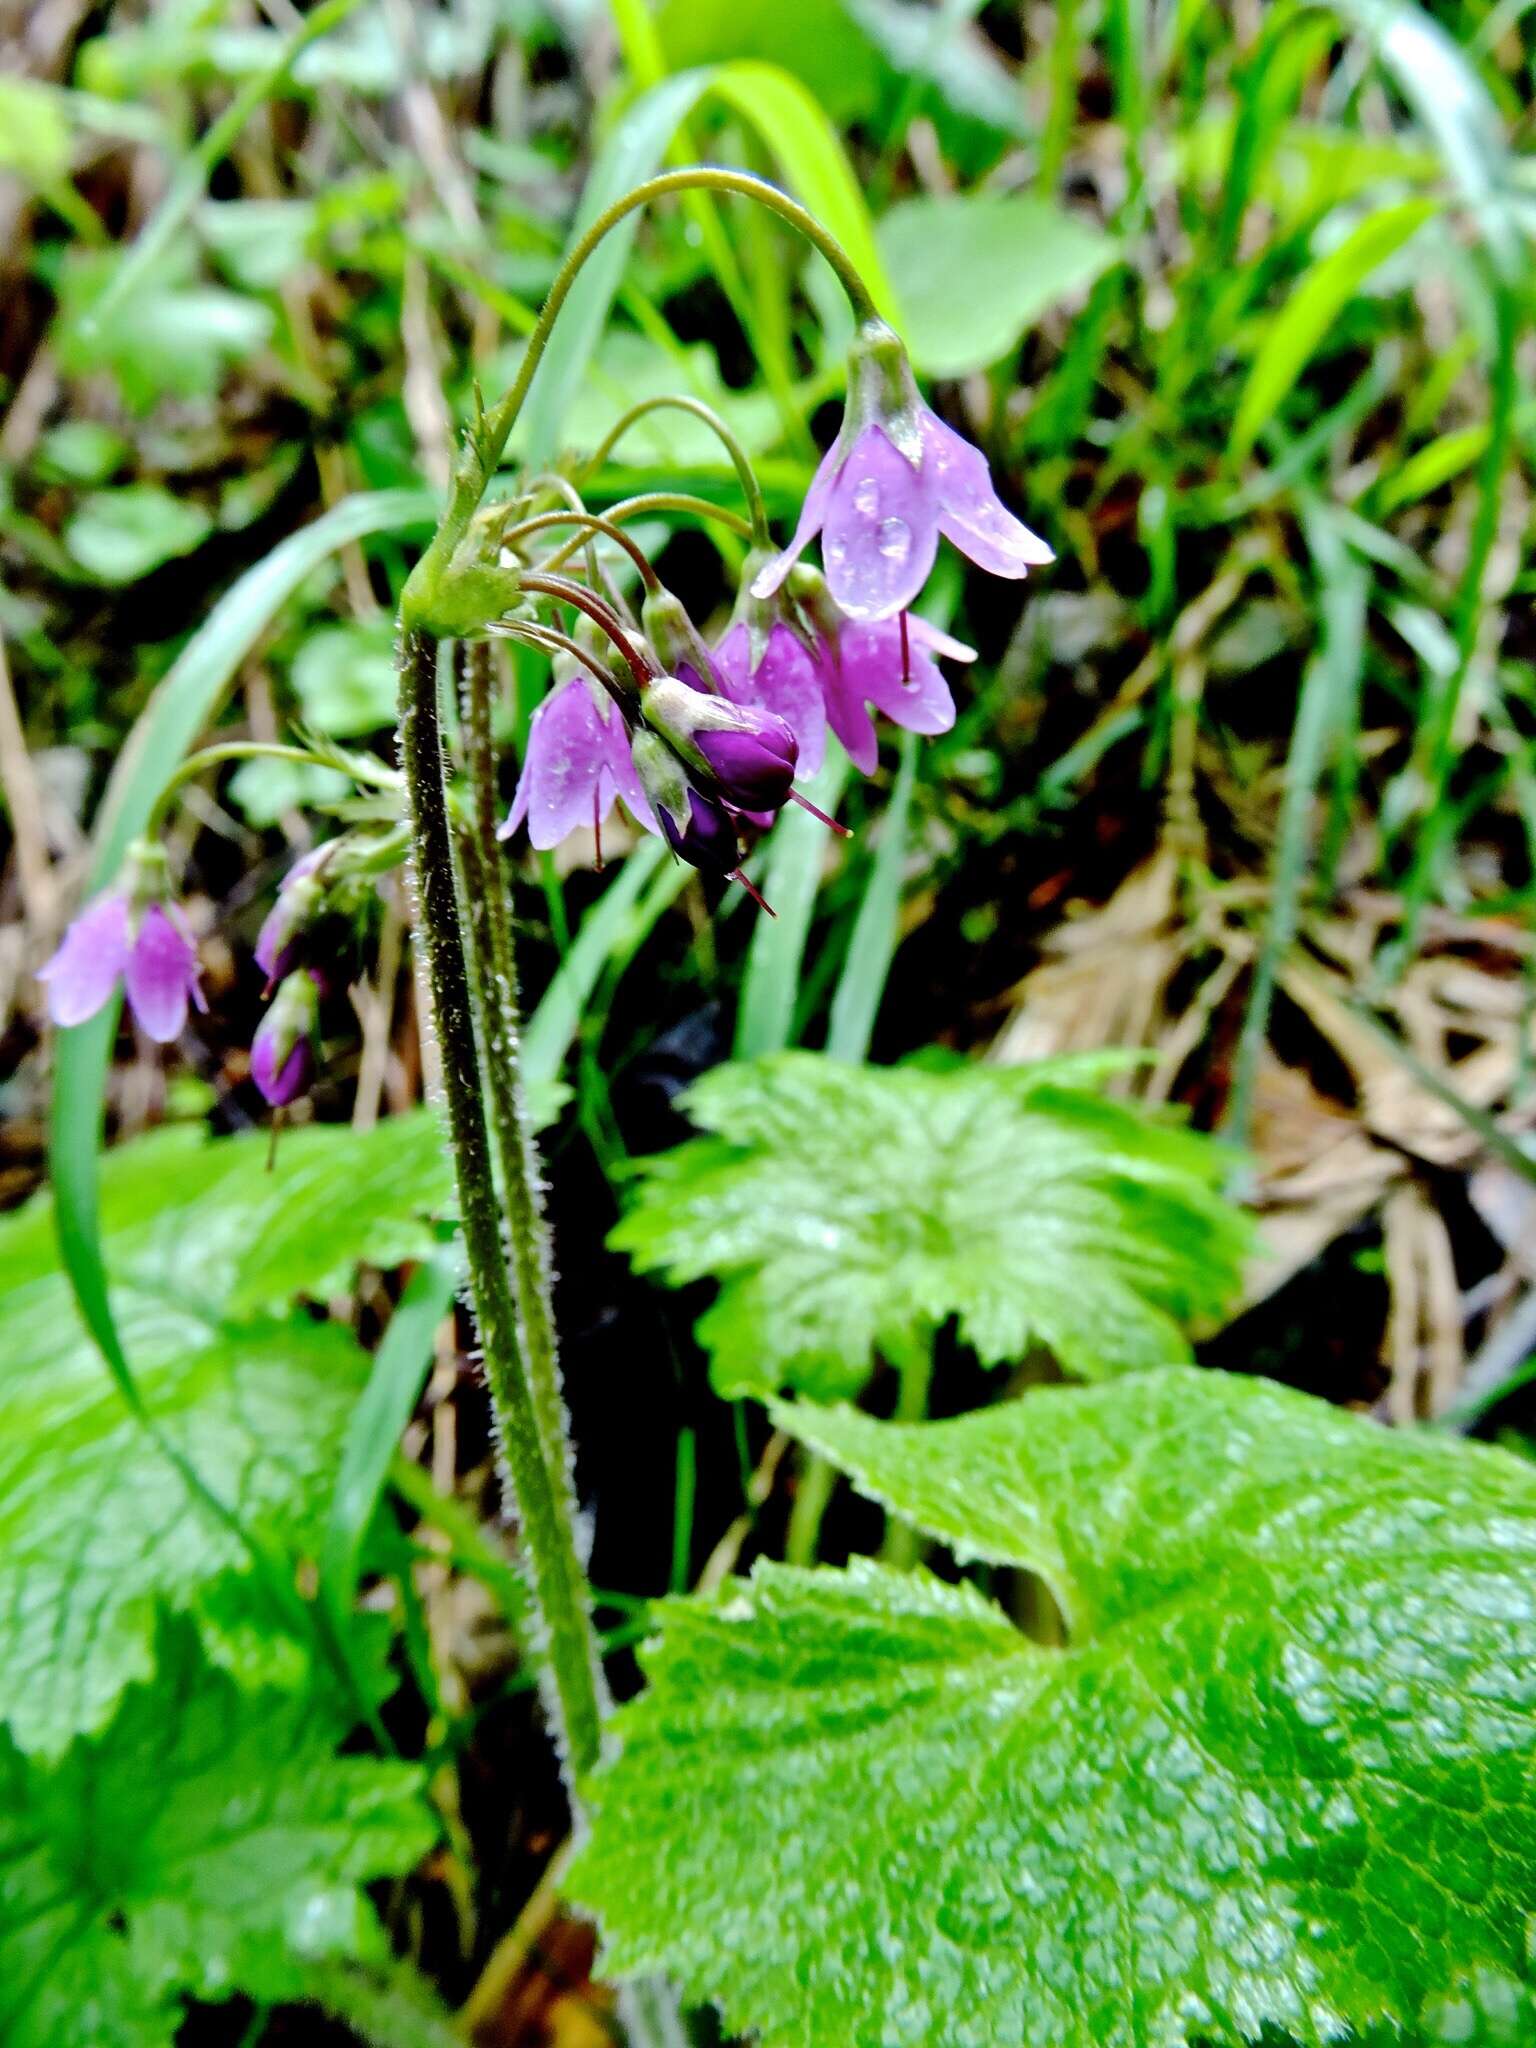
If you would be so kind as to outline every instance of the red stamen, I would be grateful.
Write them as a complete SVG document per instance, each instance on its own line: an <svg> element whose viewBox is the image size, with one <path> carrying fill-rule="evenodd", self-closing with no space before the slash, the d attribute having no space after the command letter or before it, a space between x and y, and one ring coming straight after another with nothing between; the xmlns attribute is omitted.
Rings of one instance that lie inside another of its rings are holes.
<svg viewBox="0 0 1536 2048"><path fill-rule="evenodd" d="M808 812L838 836L852 837L851 829L843 825L824 812L795 789L789 791L789 799Z"/></svg>
<svg viewBox="0 0 1536 2048"><path fill-rule="evenodd" d="M593 817L593 828L595 848L595 871L599 873L604 872L604 865L601 840L601 820L598 787L594 785L592 797Z"/></svg>
<svg viewBox="0 0 1536 2048"><path fill-rule="evenodd" d="M909 685L911 680L908 612L904 608L900 614L900 635L902 658L902 682L904 686Z"/></svg>
<svg viewBox="0 0 1536 2048"><path fill-rule="evenodd" d="M763 912L776 919L777 913L743 872L739 868L730 873L726 879L738 882Z"/></svg>

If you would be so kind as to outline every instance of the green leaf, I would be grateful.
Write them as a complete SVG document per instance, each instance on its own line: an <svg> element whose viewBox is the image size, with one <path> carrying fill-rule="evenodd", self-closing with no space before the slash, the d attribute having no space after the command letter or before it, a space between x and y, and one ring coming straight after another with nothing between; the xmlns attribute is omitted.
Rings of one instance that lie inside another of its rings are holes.
<svg viewBox="0 0 1536 2048"><path fill-rule="evenodd" d="M219 287L191 282L186 257L176 252L142 274L131 251L76 252L62 275L59 344L64 367L76 375L106 368L114 373L129 404L144 412L162 395L190 399L212 395L229 364L244 359L265 342L274 324L271 309L256 300ZM121 290L115 280L133 266L136 282ZM116 301L108 318L99 314L109 295Z"/></svg>
<svg viewBox="0 0 1536 2048"><path fill-rule="evenodd" d="M669 69L676 72L725 59L757 60L785 68L803 84L832 119L842 123L873 113L891 71L869 38L839 5L822 0L666 0L655 20Z"/></svg>
<svg viewBox="0 0 1536 2048"><path fill-rule="evenodd" d="M1210 1141L1088 1092L1074 1062L1005 1069L971 1065L943 1073L851 1066L805 1052L715 1068L683 1098L691 1117L711 1133L642 1163L638 1192L610 1242L678 1285L710 1274L722 1282L718 1300L697 1325L721 1391L765 1393L787 1384L828 1399L860 1390L880 1349L910 1346L913 1334L957 1316L961 1335L987 1365L1020 1360L1033 1342L1045 1343L1069 1372L1089 1376L1181 1361L1190 1355L1179 1323L1215 1315L1234 1290L1248 1226L1217 1192L1227 1159Z"/></svg>
<svg viewBox="0 0 1536 2048"><path fill-rule="evenodd" d="M796 1000L800 990L801 970L819 885L828 859L828 829L807 810L786 807L769 842L763 887L776 915L758 918L749 946L738 1011L734 1050L739 1059L781 1050L793 1041ZM805 792L818 808L834 816L850 770L843 748L829 735L826 758Z"/></svg>
<svg viewBox="0 0 1536 2048"><path fill-rule="evenodd" d="M926 196L897 203L881 218L876 235L901 311L901 330L917 367L932 376L957 377L985 368L1015 348L1027 328L1048 308L1090 286L1115 258L1117 244L1103 232L1039 197L986 191L966 195Z"/></svg>
<svg viewBox="0 0 1536 2048"><path fill-rule="evenodd" d="M1100 1390L1047 1389L951 1423L895 1426L848 1413L776 1408L776 1417L890 1507L974 1555L1043 1574L1067 1623L1062 1648L1031 1641L973 1588L860 1562L844 1573L762 1565L709 1600L664 1602L660 1642L643 1653L651 1688L615 1718L615 1755L588 1783L591 1835L566 1880L570 1896L600 1913L609 1969L665 1971L770 2048L826 2041L858 2048L1181 2048L1285 2036L1317 2048L1355 2029L1418 2041L1420 2009L1481 1972L1518 1977L1536 1858L1536 1472L1498 1450L1382 1428L1259 1381L1173 1368Z"/></svg>
<svg viewBox="0 0 1536 2048"><path fill-rule="evenodd" d="M63 97L47 84L21 77L0 77L0 166L44 190L68 174L71 155L71 139Z"/></svg>
<svg viewBox="0 0 1536 2048"><path fill-rule="evenodd" d="M1229 448L1230 459L1241 460L1250 452L1262 428L1272 419L1330 328L1369 275L1388 257L1401 247L1439 210L1435 199L1412 199L1370 214L1347 238L1311 268L1268 327L1245 384L1234 421Z"/></svg>
<svg viewBox="0 0 1536 2048"><path fill-rule="evenodd" d="M115 489L94 491L84 497L64 528L63 538L71 556L101 582L110 585L130 584L172 559L194 551L211 530L213 522L208 510L152 483L138 483Z"/></svg>
<svg viewBox="0 0 1536 2048"><path fill-rule="evenodd" d="M295 655L289 678L303 708L303 723L335 739L349 739L393 723L399 681L395 675L395 636L387 618L319 627L307 636Z"/></svg>
<svg viewBox="0 0 1536 2048"><path fill-rule="evenodd" d="M0 1738L0 2035L10 2047L170 2048L182 2018L184 1994L219 2002L240 1991L267 2002L302 1994L312 1962L344 1956L383 1957L388 1947L361 1884L412 1868L436 1835L414 1767L335 1752L348 1720L324 1694L245 1694L201 1659L189 1632L177 1629L164 1644L160 1680L153 1688L133 1688L100 1740L76 1743L53 1769L25 1759Z"/></svg>
<svg viewBox="0 0 1536 2048"><path fill-rule="evenodd" d="M261 829L273 825L289 810L321 807L337 803L353 788L347 776L338 770L317 764L262 757L243 761L228 779L227 791L230 801L250 825Z"/></svg>
<svg viewBox="0 0 1536 2048"><path fill-rule="evenodd" d="M131 455L130 444L120 433L100 422L84 419L67 419L40 436L34 464L45 480L89 485L105 483Z"/></svg>
<svg viewBox="0 0 1536 2048"><path fill-rule="evenodd" d="M435 1125L425 1112L362 1134L320 1126L286 1135L269 1174L266 1135L210 1142L196 1129L169 1129L113 1151L104 1165L101 1203L107 1262L143 1408L168 1442L259 1542L312 1551L320 1540L344 1428L369 1366L345 1327L282 1313L297 1296L323 1300L344 1286L360 1260L388 1268L436 1243L424 1215L446 1198L448 1175ZM125 1686L151 1671L156 1603L194 1611L218 1658L266 1677L273 1649L260 1630L226 1622L220 1582L252 1566L238 1532L206 1511L124 1401L83 1327L54 1245L51 1198L43 1196L0 1224L0 1323L7 1335L0 1375L0 1712L21 1748L57 1751L74 1732L102 1726Z"/></svg>

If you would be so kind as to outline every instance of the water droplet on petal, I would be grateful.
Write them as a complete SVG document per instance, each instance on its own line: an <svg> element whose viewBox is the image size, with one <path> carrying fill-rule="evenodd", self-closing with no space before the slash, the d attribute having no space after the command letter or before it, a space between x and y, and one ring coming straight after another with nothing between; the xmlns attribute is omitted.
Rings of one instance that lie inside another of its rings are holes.
<svg viewBox="0 0 1536 2048"><path fill-rule="evenodd" d="M880 503L880 490L877 478L865 477L856 485L853 495L853 503L857 511L865 517L872 518L878 514Z"/></svg>
<svg viewBox="0 0 1536 2048"><path fill-rule="evenodd" d="M911 551L912 539L911 529L905 520L895 517L891 517L882 521L878 529L877 544L881 555L894 564L899 564L906 560Z"/></svg>
<svg viewBox="0 0 1536 2048"><path fill-rule="evenodd" d="M847 544L841 536L832 536L824 540L824 555L828 567L841 567L847 556Z"/></svg>

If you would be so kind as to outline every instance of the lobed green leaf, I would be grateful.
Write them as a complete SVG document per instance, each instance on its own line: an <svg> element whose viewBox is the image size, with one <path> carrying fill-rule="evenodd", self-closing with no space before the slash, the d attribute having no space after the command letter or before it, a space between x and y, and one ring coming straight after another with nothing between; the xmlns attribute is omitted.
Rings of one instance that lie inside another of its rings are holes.
<svg viewBox="0 0 1536 2048"><path fill-rule="evenodd" d="M955 1422L901 1426L797 1407L777 1417L899 1514L981 1556L1044 1574L1067 1622L1060 1649L1027 1638L974 1588L860 1562L844 1573L762 1565L710 1599L666 1602L645 1693L616 1717L616 1751L589 1783L593 1827L567 1888L601 1916L609 1968L668 1972L770 2048L833 2040L853 2048L1190 2048L1285 2036L1314 2048L1357 2032L1394 2040L1507 2039L1536 1884L1536 1472L1500 1452L1440 1437L1394 1433L1259 1381L1171 1368L1101 1390L1047 1390Z"/></svg>
<svg viewBox="0 0 1536 2048"><path fill-rule="evenodd" d="M1183 1324L1217 1315L1234 1290L1249 1229L1218 1192L1225 1156L1206 1139L1090 1092L1076 1062L997 1069L973 1064L943 1073L852 1066L804 1052L717 1067L689 1090L685 1107L709 1134L642 1163L634 1200L610 1241L677 1285L713 1275L722 1290L697 1327L722 1392L763 1394L787 1385L826 1399L858 1392L880 1351L957 1317L961 1336L987 1365L1021 1359L1032 1343L1046 1345L1069 1372L1088 1377L1188 1359Z"/></svg>

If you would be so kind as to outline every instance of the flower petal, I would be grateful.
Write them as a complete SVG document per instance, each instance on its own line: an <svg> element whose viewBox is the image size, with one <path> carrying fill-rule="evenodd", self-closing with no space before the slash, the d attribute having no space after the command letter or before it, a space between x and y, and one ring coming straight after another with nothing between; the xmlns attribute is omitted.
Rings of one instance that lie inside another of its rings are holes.
<svg viewBox="0 0 1536 2048"><path fill-rule="evenodd" d="M55 1024L68 1027L83 1022L103 1008L126 964L129 947L127 899L114 892L97 899L70 924L59 946L37 978L46 985L49 1014Z"/></svg>
<svg viewBox="0 0 1536 2048"><path fill-rule="evenodd" d="M767 598L779 589L800 555L822 526L830 491L842 466L843 447L840 435L821 460L804 501L794 535L789 545L758 574L752 585L752 594L760 599Z"/></svg>
<svg viewBox="0 0 1536 2048"><path fill-rule="evenodd" d="M185 1026L189 998L195 991L200 994L195 946L158 904L146 910L128 956L124 976L128 999L139 1024L150 1038L162 1043L173 1041Z"/></svg>
<svg viewBox="0 0 1536 2048"><path fill-rule="evenodd" d="M770 628L762 657L755 670L751 666L751 636L745 623L730 628L714 653L725 694L736 704L751 706L777 714L790 726L799 747L799 772L807 777L818 771L824 757L826 721L821 670L808 647L788 625L777 619Z"/></svg>
<svg viewBox="0 0 1536 2048"><path fill-rule="evenodd" d="M930 412L923 417L924 477L930 478L935 492L940 529L947 538L982 569L1002 577L1023 578L1029 568L1053 561L1053 551L1008 511L996 494L985 456Z"/></svg>
<svg viewBox="0 0 1536 2048"><path fill-rule="evenodd" d="M938 500L925 466L916 470L877 426L869 426L859 436L830 493L823 526L822 549L828 587L841 609L854 620L875 620L889 617L912 604L931 570L938 542Z"/></svg>
<svg viewBox="0 0 1536 2048"><path fill-rule="evenodd" d="M508 837L527 819L531 844L538 849L551 849L574 830L601 822L612 806L614 782L624 789L617 771L620 759L629 761L622 721L612 706L599 707L588 680L578 675L555 690L534 712L523 768L511 811L500 833Z"/></svg>
<svg viewBox="0 0 1536 2048"><path fill-rule="evenodd" d="M852 624L839 636L843 687L879 709L898 726L928 736L948 731L955 724L955 708L950 689L919 634L912 630L919 622L909 620L909 647L905 679L899 619L867 625Z"/></svg>
<svg viewBox="0 0 1536 2048"><path fill-rule="evenodd" d="M865 775L872 774L878 762L878 742L873 721L858 690L848 683L837 666L829 660L824 671L825 707L828 723L856 768Z"/></svg>

